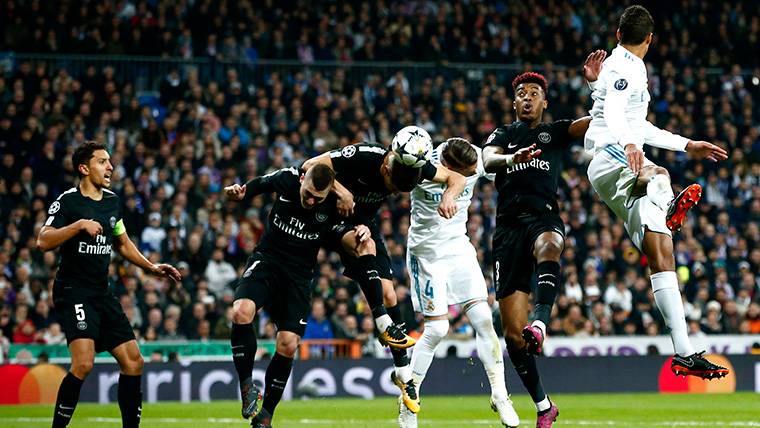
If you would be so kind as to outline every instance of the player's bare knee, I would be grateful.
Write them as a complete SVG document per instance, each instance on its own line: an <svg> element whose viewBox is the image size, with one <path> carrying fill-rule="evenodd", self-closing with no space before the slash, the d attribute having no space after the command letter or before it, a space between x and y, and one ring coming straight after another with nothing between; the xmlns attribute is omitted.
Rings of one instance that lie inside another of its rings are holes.
<svg viewBox="0 0 760 428"><path fill-rule="evenodd" d="M126 374L135 376L137 375L141 375L144 367L144 360L142 356L138 353L137 355L130 358L121 365L121 370Z"/></svg>
<svg viewBox="0 0 760 428"><path fill-rule="evenodd" d="M560 240L548 239L546 240L541 240L536 247L534 256L539 263L545 261L559 261L560 259L563 248L562 241Z"/></svg>
<svg viewBox="0 0 760 428"><path fill-rule="evenodd" d="M374 240L370 238L366 240L359 244L359 245L356 249L356 255L359 257L367 255L376 255L376 246Z"/></svg>
<svg viewBox="0 0 760 428"><path fill-rule="evenodd" d="M657 175L664 175L670 178L670 176L668 170L664 168L659 166L655 166L653 169L653 172L652 176Z"/></svg>
<svg viewBox="0 0 760 428"><path fill-rule="evenodd" d="M276 352L284 356L291 358L295 356L298 346L300 342L300 337L295 334L291 334L283 335L282 333L278 335L276 343Z"/></svg>
<svg viewBox="0 0 760 428"><path fill-rule="evenodd" d="M233 304L233 323L238 324L247 324L252 322L255 315L256 309L255 303L253 301L246 299L238 299Z"/></svg>
<svg viewBox="0 0 760 428"><path fill-rule="evenodd" d="M77 378L83 379L88 376L88 375L92 370L94 366L94 361L91 359L83 359L85 360L80 360L72 363L70 370Z"/></svg>

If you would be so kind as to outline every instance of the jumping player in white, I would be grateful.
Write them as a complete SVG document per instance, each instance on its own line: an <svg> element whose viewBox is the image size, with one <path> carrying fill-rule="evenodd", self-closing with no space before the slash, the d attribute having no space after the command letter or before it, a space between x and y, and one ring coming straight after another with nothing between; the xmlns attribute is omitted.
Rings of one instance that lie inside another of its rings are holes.
<svg viewBox="0 0 760 428"><path fill-rule="evenodd" d="M425 319L424 331L412 355L412 379L418 392L432 361L436 347L449 331L448 308L450 304L460 305L475 331L478 355L484 365L491 388L491 406L499 415L504 426L514 427L519 425L519 419L508 396L505 380L503 356L499 338L493 327L491 310L487 302L487 288L475 250L467 235L466 223L475 185L480 177L486 177L493 181L493 174L486 174L483 164L481 150L462 138L455 137L447 140L434 149L431 160L433 164L443 166L466 177L466 189L456 198L457 212L451 219L445 219L438 214L437 210L446 185L424 180L411 193L411 223L408 235L407 265L412 281L412 300L415 311L423 314ZM411 407L406 405L404 400L400 400L399 423L402 428L417 428L418 397Z"/></svg>
<svg viewBox="0 0 760 428"><path fill-rule="evenodd" d="M691 375L709 379L723 377L728 374L728 370L705 359L702 352L696 352L689 339L675 266L672 233L681 227L688 211L701 198L701 186L693 183L674 198L668 171L645 158L643 148L644 144L675 151L686 151L694 158L704 158L715 161L728 159L726 150L705 141L693 141L658 128L647 121L647 109L650 98L646 66L643 61L653 37L654 22L648 11L642 6L635 5L627 8L622 15L617 32L618 45L604 63L598 80L592 84L594 105L591 110L592 121L585 135L585 148L594 156L588 168L588 176L597 194L624 223L633 243L647 255L655 301L670 331L676 355L672 359L671 369L675 374Z"/></svg>

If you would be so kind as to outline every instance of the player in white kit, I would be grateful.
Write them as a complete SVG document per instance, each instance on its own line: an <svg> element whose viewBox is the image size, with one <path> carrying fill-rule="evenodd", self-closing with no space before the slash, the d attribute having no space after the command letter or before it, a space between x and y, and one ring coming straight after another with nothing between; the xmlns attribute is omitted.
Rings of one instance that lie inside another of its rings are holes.
<svg viewBox="0 0 760 428"><path fill-rule="evenodd" d="M487 302L487 288L475 250L467 235L468 210L476 183L483 176L493 181L493 174L486 174L483 164L481 150L464 139L455 137L438 145L432 153L431 162L462 174L466 179L465 189L456 200L457 208L456 214L449 220L442 217L436 212L446 186L425 180L411 192L411 222L408 235L407 267L411 277L412 299L415 311L423 314L425 318L424 333L418 341L411 360L412 378L419 397L419 388L431 364L436 347L449 331L448 311L449 305L460 305L475 330L478 354L485 367L491 388L491 408L498 413L504 426L513 427L519 425L519 418L514 410L506 388L503 355L499 339L493 327L491 310ZM402 428L417 427L416 409L410 409L400 401L399 423Z"/></svg>
<svg viewBox="0 0 760 428"><path fill-rule="evenodd" d="M667 170L657 166L645 157L643 149L644 144L675 151L685 151L695 158L705 158L713 161L726 160L726 150L707 142L690 140L658 128L646 120L649 100L647 71L643 59L652 40L653 20L646 8L636 5L627 8L622 15L617 33L619 44L603 64L598 80L592 84L594 103L591 112L592 120L585 136L585 148L594 155L588 169L588 176L598 195L625 224L626 229L635 245L646 254L655 301L669 328L675 351L671 366L673 373L712 379L726 376L728 370L705 359L702 352L697 353L690 342L676 273L671 232L681 228L688 211L701 198L701 186L692 183L675 198Z"/></svg>

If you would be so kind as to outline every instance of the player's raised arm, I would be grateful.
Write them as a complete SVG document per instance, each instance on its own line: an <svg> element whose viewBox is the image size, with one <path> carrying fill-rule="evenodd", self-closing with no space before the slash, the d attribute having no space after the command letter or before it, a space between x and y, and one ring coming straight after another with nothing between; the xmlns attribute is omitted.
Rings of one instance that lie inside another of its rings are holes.
<svg viewBox="0 0 760 428"><path fill-rule="evenodd" d="M646 122L645 127L644 140L645 144L656 147L674 151L685 151L697 159L705 158L715 162L727 159L728 155L724 149L706 141L694 141L660 128L649 122Z"/></svg>
<svg viewBox="0 0 760 428"><path fill-rule="evenodd" d="M597 50L589 54L583 65L583 74L587 81L591 89L593 89L601 71L603 63L607 55L606 51L602 50Z"/></svg>
<svg viewBox="0 0 760 428"><path fill-rule="evenodd" d="M350 216L353 212L355 204L353 198L353 194L336 179L333 182L332 191L337 197L337 202L336 206L339 214L345 217ZM307 160L303 163L302 168L305 171L317 164L324 164L337 172L332 160L333 152L327 152Z"/></svg>
<svg viewBox="0 0 760 428"><path fill-rule="evenodd" d="M592 120L591 116L585 116L581 118L576 119L572 122L568 128L568 133L572 138L576 139L583 138Z"/></svg>
<svg viewBox="0 0 760 428"><path fill-rule="evenodd" d="M229 200L242 202L249 201L258 194L270 193L278 191L278 186L283 180L283 174L288 174L299 175L298 169L292 168L284 168L265 175L253 178L243 185L235 184L227 186L223 189L224 194Z"/></svg>
<svg viewBox="0 0 760 428"><path fill-rule="evenodd" d="M114 229L114 235L113 246L115 250L127 260L146 271L154 275L162 277L167 277L177 282L181 281L182 277L178 270L174 267L168 264L154 264L147 259L139 250L131 240L122 225L121 228Z"/></svg>
<svg viewBox="0 0 760 428"><path fill-rule="evenodd" d="M458 173L439 165L436 168L435 174L431 181L438 183L445 183L447 187L442 196L438 209L438 214L445 218L451 218L455 215L457 210L456 199L464 190L466 183L465 177Z"/></svg>

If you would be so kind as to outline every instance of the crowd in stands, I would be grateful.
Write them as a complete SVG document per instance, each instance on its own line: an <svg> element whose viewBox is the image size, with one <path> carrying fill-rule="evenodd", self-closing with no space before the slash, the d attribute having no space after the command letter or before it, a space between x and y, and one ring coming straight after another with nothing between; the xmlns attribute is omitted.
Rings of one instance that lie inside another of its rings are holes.
<svg viewBox="0 0 760 428"><path fill-rule="evenodd" d="M108 280L141 341L229 338L234 285L264 228L271 197L264 194L245 206L223 200L219 189L288 166L297 166L308 157L364 139L389 145L395 131L411 123L423 127L438 141L456 135L480 145L496 126L514 121L511 85L515 71L487 71L476 91L461 76L440 72L412 86L403 71L372 74L357 82L342 66L319 71L273 72L256 81L242 81L234 68L218 81L203 80L192 67L179 67L166 76L147 76L161 82L159 102L167 114L158 116L150 106L141 105L130 76L117 75L112 67L87 67L81 75L33 61L21 61L0 73L0 343L65 343L47 290L55 272L57 254L36 250L35 237L47 218L47 208L58 194L77 184L70 154L87 139L107 144L115 168L111 188L123 199L125 228L151 260L175 264L184 276L181 285L157 279L114 256ZM0 50L70 53L109 53L236 57L361 60L400 59L541 63L549 81L547 120L584 116L590 106L589 91L578 70L590 50L611 45L619 5L592 6L589 1L520 3L349 2L339 8L331 1L309 9L306 2L265 2L197 2L3 2L0 20L5 31ZM729 149L730 159L719 164L690 160L686 154L651 149L647 156L669 170L676 190L694 181L704 186L703 200L674 240L678 268L691 334L760 334L760 73L746 68L757 66L758 5L754 2L701 2L684 0L672 11L667 4L653 10L659 27L650 58L651 121L686 136L708 140ZM551 336L662 335L664 324L655 306L642 254L632 245L622 225L598 199L584 174L589 158L578 142L567 154L559 193L567 238L562 259L564 282L550 327ZM337 256L322 252L306 338L358 338L374 349L372 322L357 286L342 275ZM409 195L396 195L383 206L378 218L391 258L404 318L411 329L421 329L420 319L413 314L405 261L405 238L409 224ZM492 284L490 245L497 195L493 183L481 182L471 206L467 232L477 249L488 284ZM452 307L451 336L473 337L464 314ZM277 331L264 311L258 317L258 334L272 339ZM455 56L460 43L464 57Z"/></svg>
<svg viewBox="0 0 760 428"><path fill-rule="evenodd" d="M33 0L25 2L4 2L0 7L0 28L4 29L0 50L78 54L147 55L190 58L241 59L298 59L306 63L317 61L434 61L512 63L553 61L562 64L577 64L592 49L613 45L617 18L623 5L616 1L570 0L519 2L497 1L347 1L343 2L291 0L235 1L114 0L93 2L80 0L49 2ZM760 66L760 4L752 0L725 2L683 0L670 2L645 2L655 17L657 42L650 59L658 64L668 59L676 64L727 68L734 64L750 67Z"/></svg>

